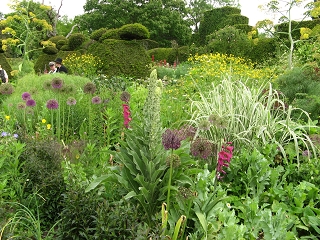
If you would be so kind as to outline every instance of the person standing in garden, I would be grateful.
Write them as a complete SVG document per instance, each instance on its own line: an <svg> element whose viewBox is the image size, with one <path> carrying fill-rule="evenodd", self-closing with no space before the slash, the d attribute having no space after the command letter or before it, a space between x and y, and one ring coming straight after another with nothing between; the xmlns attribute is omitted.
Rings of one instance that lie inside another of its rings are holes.
<svg viewBox="0 0 320 240"><path fill-rule="evenodd" d="M62 60L61 58L57 58L54 62L55 62L56 68L56 72L64 73L68 73L68 71L66 67L62 64Z"/></svg>
<svg viewBox="0 0 320 240"><path fill-rule="evenodd" d="M3 69L2 68L1 64L0 66L0 77L2 81L2 83L8 83L8 77L7 72Z"/></svg>
<svg viewBox="0 0 320 240"><path fill-rule="evenodd" d="M50 71L47 73L52 74L56 73L57 69L55 65L55 62L49 62Z"/></svg>

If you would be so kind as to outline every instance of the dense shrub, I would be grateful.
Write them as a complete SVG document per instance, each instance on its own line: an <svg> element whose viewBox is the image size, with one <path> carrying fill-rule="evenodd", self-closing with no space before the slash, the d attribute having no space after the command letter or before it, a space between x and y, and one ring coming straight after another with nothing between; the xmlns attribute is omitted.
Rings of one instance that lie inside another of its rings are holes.
<svg viewBox="0 0 320 240"><path fill-rule="evenodd" d="M59 41L65 41L68 39L64 36L57 35L59 36L55 36L48 39L50 41L56 44L57 45Z"/></svg>
<svg viewBox="0 0 320 240"><path fill-rule="evenodd" d="M74 34L73 34L69 37L68 42L68 46L69 50L74 50L79 49L82 44L83 43L84 43L86 39L85 35L84 35L80 33L76 33Z"/></svg>
<svg viewBox="0 0 320 240"><path fill-rule="evenodd" d="M45 47L43 50L43 53L50 55L52 55L57 54L59 50L57 48L52 46L47 46L49 47Z"/></svg>
<svg viewBox="0 0 320 240"><path fill-rule="evenodd" d="M136 39L137 40L144 39L148 39L150 36L150 34L147 28L141 24L137 23L133 24L129 24L122 26L119 30L119 35L121 39L126 40L132 40Z"/></svg>
<svg viewBox="0 0 320 240"><path fill-rule="evenodd" d="M275 58L277 53L278 43L276 38L259 38L253 40L251 51L248 51L246 56L249 58L254 62L259 63L266 61L266 60Z"/></svg>
<svg viewBox="0 0 320 240"><path fill-rule="evenodd" d="M172 48L156 48L152 49L147 51L147 52L150 57L150 60L152 56L154 56L154 60L156 61L160 61L167 60L169 57L172 51Z"/></svg>
<svg viewBox="0 0 320 240"><path fill-rule="evenodd" d="M109 29L105 31L101 36L99 40L101 42L106 39L118 39L119 41L120 37L118 31L118 29Z"/></svg>
<svg viewBox="0 0 320 240"><path fill-rule="evenodd" d="M100 37L108 30L105 28L101 28L97 30L96 30L91 33L90 38L94 40L99 41Z"/></svg>
<svg viewBox="0 0 320 240"><path fill-rule="evenodd" d="M59 50L64 46L66 45L67 47L68 43L68 40L66 39L64 40L59 40L56 45L57 49L59 49Z"/></svg>

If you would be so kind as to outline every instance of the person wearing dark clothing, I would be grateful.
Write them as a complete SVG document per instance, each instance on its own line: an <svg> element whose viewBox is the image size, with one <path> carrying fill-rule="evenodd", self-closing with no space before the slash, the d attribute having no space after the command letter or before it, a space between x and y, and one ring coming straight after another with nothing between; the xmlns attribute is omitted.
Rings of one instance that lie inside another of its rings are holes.
<svg viewBox="0 0 320 240"><path fill-rule="evenodd" d="M57 58L55 61L56 67L56 72L63 73L68 73L68 71L66 67L62 64L62 60L61 58Z"/></svg>

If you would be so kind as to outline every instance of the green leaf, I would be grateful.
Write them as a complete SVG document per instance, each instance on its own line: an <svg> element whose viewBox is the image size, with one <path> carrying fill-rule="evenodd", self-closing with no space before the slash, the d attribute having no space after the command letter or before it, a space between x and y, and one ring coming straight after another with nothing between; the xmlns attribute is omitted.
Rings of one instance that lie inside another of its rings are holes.
<svg viewBox="0 0 320 240"><path fill-rule="evenodd" d="M111 176L109 175L104 175L102 176L101 176L93 180L88 186L85 190L86 193L94 189L103 181L109 178Z"/></svg>
<svg viewBox="0 0 320 240"><path fill-rule="evenodd" d="M129 199L138 195L133 191L132 191L130 192L126 195L125 194L124 199L128 200Z"/></svg>

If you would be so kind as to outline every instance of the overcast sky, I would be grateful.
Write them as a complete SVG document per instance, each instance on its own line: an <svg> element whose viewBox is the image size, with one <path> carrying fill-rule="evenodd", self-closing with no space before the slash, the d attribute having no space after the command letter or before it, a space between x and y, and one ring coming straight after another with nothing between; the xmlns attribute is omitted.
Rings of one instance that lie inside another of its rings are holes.
<svg viewBox="0 0 320 240"><path fill-rule="evenodd" d="M241 14L249 18L249 25L254 26L257 22L265 19L269 19L277 23L278 17L271 14L267 14L261 11L257 6L270 2L267 0L240 0L241 8ZM60 15L66 15L70 18L74 18L74 16L83 14L83 7L87 0L63 0L63 4L60 11ZM295 8L292 13L292 20L302 20L304 11L303 7ZM43 2L47 5L52 5L56 10L60 7L61 0L56 0L52 2L51 0L36 0L39 2ZM1 5L0 12L5 13L11 12L7 4L11 2L10 0L1 0ZM310 2L312 1L305 0L302 2ZM304 6L303 3L301 6Z"/></svg>

